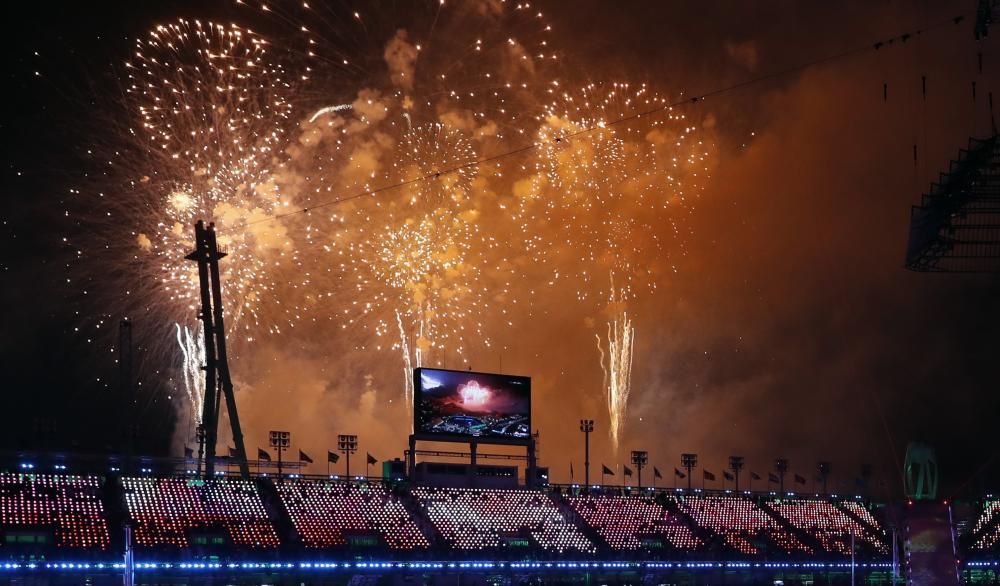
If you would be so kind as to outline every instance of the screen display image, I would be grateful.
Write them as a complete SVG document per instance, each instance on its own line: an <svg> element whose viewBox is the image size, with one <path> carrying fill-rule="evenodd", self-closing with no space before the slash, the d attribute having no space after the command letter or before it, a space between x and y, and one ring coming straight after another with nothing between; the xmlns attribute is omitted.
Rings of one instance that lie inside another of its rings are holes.
<svg viewBox="0 0 1000 586"><path fill-rule="evenodd" d="M415 406L414 412L415 422L414 429L417 434L493 438L528 439L531 433L530 416L530 377L422 368L416 368L414 372Z"/></svg>

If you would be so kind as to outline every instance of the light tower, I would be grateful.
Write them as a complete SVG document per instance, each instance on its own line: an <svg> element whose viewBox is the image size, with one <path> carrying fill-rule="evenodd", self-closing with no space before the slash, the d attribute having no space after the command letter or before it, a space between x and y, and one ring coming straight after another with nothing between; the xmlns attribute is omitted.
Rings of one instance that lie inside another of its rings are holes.
<svg viewBox="0 0 1000 586"><path fill-rule="evenodd" d="M350 455L356 452L358 444L357 435L346 435L342 434L338 436L338 448L346 457L346 477L350 480Z"/></svg>
<svg viewBox="0 0 1000 586"><path fill-rule="evenodd" d="M697 454L689 453L685 453L681 455L681 465L687 470L688 489L691 490L692 475L692 471L695 466L697 466L698 460Z"/></svg>
<svg viewBox="0 0 1000 586"><path fill-rule="evenodd" d="M638 487L641 491L642 485L641 478L642 470L648 463L648 451L631 451L631 461L637 469L638 475Z"/></svg>
<svg viewBox="0 0 1000 586"><path fill-rule="evenodd" d="M594 420L580 419L580 431L584 433L585 441L585 459L584 463L585 469L585 492L589 492L590 488L589 473L589 436L594 430Z"/></svg>
<svg viewBox="0 0 1000 586"><path fill-rule="evenodd" d="M729 466L734 475L735 483L735 490L739 492L739 480L740 472L744 466L744 457L740 456L729 456Z"/></svg>

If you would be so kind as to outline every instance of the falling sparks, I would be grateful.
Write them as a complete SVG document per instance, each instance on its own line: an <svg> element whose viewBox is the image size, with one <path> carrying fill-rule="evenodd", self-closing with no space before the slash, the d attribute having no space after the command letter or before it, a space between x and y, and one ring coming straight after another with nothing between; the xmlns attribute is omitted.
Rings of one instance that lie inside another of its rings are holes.
<svg viewBox="0 0 1000 586"><path fill-rule="evenodd" d="M603 382L610 422L609 433L614 449L617 451L626 420L629 395L631 391L631 379L635 333L635 329L622 301L623 293L615 288L612 276L612 282L609 303L611 315L607 324L607 353L603 351L601 334L595 334L603 375Z"/></svg>
<svg viewBox="0 0 1000 586"><path fill-rule="evenodd" d="M597 335L613 441L617 446L626 424L635 331L627 305L641 294L653 294L674 271L675 257L685 255L686 219L709 171L708 149L693 124L645 85L595 83L576 88L550 76L548 66L559 57L548 38L552 27L530 4L495 3L485 12L416 1L397 13L337 12L335 7L237 6L235 22L267 22L259 27L180 19L157 27L137 41L127 64L126 123L104 173L116 188L99 190L102 216L92 221L103 241L94 246L141 275L127 282L129 310L175 331L158 330L163 351L174 358L192 413L201 415L203 343L194 322L199 307L196 265L188 260L195 220L214 222L227 257L220 263L233 356L252 352L255 340L313 327L355 352L393 351L392 371L403 368L405 405L413 408L412 368L491 352L494 338L532 306L536 283L549 281L553 296L565 294L588 320L607 319L607 336ZM600 274L613 274L611 290ZM637 114L661 108L656 117Z"/></svg>

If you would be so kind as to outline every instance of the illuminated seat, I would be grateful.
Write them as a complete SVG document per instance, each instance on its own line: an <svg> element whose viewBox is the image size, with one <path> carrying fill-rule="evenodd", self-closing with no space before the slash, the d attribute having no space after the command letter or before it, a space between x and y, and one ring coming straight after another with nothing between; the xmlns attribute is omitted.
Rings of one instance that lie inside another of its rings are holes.
<svg viewBox="0 0 1000 586"><path fill-rule="evenodd" d="M101 482L98 477L90 476L0 473L0 524L5 534L11 535L13 531L39 529L53 531L56 546L62 548L72 548L106 550L110 542L101 496Z"/></svg>
<svg viewBox="0 0 1000 586"><path fill-rule="evenodd" d="M638 550L644 547L643 538L662 539L665 544L676 549L687 551L696 549L702 545L702 541L694 534L682 518L649 499L637 497L611 496L589 496L585 497L571 497L567 499L573 509L587 525L593 528L613 550Z"/></svg>
<svg viewBox="0 0 1000 586"><path fill-rule="evenodd" d="M989 550L995 548L1000 540L1000 500L988 499L983 504L983 508L980 514L977 518L972 530L972 534L975 538L971 548L978 550Z"/></svg>
<svg viewBox="0 0 1000 586"><path fill-rule="evenodd" d="M440 535L454 548L465 550L497 549L504 547L506 538L529 537L541 549L557 552L575 551L580 552L594 552L596 548L577 527L568 520L549 496L537 491L523 490L494 490L434 488L418 487L412 491Z"/></svg>
<svg viewBox="0 0 1000 586"><path fill-rule="evenodd" d="M192 530L209 530L220 528L226 532L235 546L258 548L272 548L279 545L278 537L268 518L256 486L252 481L229 479L202 480L182 478L122 478L127 511L134 525L134 539L138 545L147 547L164 546L189 547L188 533Z"/></svg>
<svg viewBox="0 0 1000 586"><path fill-rule="evenodd" d="M342 546L348 543L345 532L365 532L377 534L391 550L409 550L426 548L429 544L402 503L385 486L326 481L287 480L276 485L279 496L304 544L308 547L318 548Z"/></svg>
<svg viewBox="0 0 1000 586"><path fill-rule="evenodd" d="M851 555L851 538L853 534L856 545L886 555L889 551L888 545L872 530L856 520L834 504L827 501L811 499L781 500L776 499L768 503L770 507L792 525L816 538L826 552ZM859 507L870 517L870 512L858 503L848 502Z"/></svg>
<svg viewBox="0 0 1000 586"><path fill-rule="evenodd" d="M811 553L811 549L783 527L768 513L759 506L751 499L738 496L682 496L677 498L678 508L700 526L710 529L724 540L726 544L738 552L749 556L763 553L756 543L762 539L769 541L786 553Z"/></svg>

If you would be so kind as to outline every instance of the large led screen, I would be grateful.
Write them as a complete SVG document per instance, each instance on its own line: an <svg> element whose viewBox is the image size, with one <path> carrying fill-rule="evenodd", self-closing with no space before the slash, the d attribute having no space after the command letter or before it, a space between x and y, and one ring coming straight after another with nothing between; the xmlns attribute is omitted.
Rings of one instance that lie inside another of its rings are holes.
<svg viewBox="0 0 1000 586"><path fill-rule="evenodd" d="M416 368L414 372L415 407L414 412L415 423L414 428L416 434L491 438L529 439L531 433L530 416L530 377L423 368Z"/></svg>

